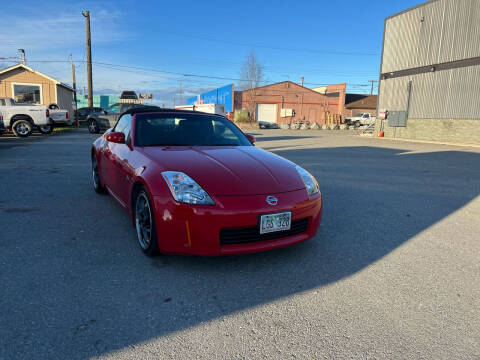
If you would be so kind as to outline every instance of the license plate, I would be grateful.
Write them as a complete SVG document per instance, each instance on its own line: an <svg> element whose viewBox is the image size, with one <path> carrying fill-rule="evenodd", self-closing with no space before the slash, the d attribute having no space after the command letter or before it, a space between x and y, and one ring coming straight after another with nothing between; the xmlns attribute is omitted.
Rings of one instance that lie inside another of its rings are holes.
<svg viewBox="0 0 480 360"><path fill-rule="evenodd" d="M280 213L263 215L260 218L260 234L262 234L280 231L289 230L291 226L291 212L284 212Z"/></svg>

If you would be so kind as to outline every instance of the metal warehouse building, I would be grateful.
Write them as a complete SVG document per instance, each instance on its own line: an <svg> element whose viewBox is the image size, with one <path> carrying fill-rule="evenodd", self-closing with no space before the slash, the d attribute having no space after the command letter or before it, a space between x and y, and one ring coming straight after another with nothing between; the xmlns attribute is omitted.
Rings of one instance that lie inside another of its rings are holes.
<svg viewBox="0 0 480 360"><path fill-rule="evenodd" d="M480 144L480 0L433 0L387 18L385 23L378 104L378 110L388 110L387 120L383 121L377 120L377 131L383 126L386 137L472 144Z"/></svg>

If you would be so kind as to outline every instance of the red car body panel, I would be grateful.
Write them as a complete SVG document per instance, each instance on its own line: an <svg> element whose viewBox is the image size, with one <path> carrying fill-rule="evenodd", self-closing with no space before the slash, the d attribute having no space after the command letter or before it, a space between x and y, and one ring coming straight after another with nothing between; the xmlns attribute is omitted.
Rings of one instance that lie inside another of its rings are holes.
<svg viewBox="0 0 480 360"><path fill-rule="evenodd" d="M144 185L151 197L158 236L158 244L160 252L169 253L207 255L237 254L263 251L282 247L304 241L315 236L321 220L322 210L322 197L320 193L309 197L302 180L292 162L253 146L216 146L208 147L174 146L136 147L132 140L127 144L107 142L105 134L93 143L92 154L96 155L99 166L100 181L108 191L131 214L134 225L133 203L132 194L136 185L140 183ZM279 238L239 244L221 244L220 234L223 229L240 229L258 226L260 215L291 210L293 223L298 220L309 222L302 233ZM161 173L168 170L184 172L193 178L214 200L215 205L195 205L179 203L174 200ZM273 206L266 202L266 195L272 195L278 198L278 204ZM132 138L134 140L135 116L132 117Z"/></svg>

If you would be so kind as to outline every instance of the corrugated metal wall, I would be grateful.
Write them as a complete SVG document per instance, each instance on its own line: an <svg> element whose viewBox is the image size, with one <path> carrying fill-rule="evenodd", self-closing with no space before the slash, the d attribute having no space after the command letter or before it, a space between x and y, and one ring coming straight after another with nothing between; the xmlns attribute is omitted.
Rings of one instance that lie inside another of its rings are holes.
<svg viewBox="0 0 480 360"><path fill-rule="evenodd" d="M385 39L382 67L382 73L393 72L401 70L480 56L480 0L437 0L386 20Z"/></svg>
<svg viewBox="0 0 480 360"><path fill-rule="evenodd" d="M407 104L407 87L408 81L412 80L411 104L409 117L419 119L480 119L480 103L479 99L480 89L480 65L455 69L389 79L381 81L380 92L379 108L391 110L406 110Z"/></svg>
<svg viewBox="0 0 480 360"><path fill-rule="evenodd" d="M386 73L480 56L480 0L436 0L394 17L387 19L386 24L382 73ZM379 109L396 110L407 110L407 82L412 80L412 94L409 118L422 119L480 119L480 103L478 99L480 92L480 65L449 70L445 70L409 76L381 80L380 84Z"/></svg>
<svg viewBox="0 0 480 360"><path fill-rule="evenodd" d="M216 104L220 104L225 106L225 112L229 112L233 111L233 90L234 84L230 84L210 91L202 94L200 94L200 100L203 100L205 104L211 103ZM187 105L194 105L198 98L195 96L187 99Z"/></svg>

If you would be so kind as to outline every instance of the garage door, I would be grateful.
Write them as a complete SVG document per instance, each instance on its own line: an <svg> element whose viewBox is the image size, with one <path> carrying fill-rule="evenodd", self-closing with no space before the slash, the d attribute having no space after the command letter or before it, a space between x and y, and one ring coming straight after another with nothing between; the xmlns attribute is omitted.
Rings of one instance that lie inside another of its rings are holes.
<svg viewBox="0 0 480 360"><path fill-rule="evenodd" d="M262 121L272 123L276 123L277 121L277 104L257 104L256 113L257 121Z"/></svg>

